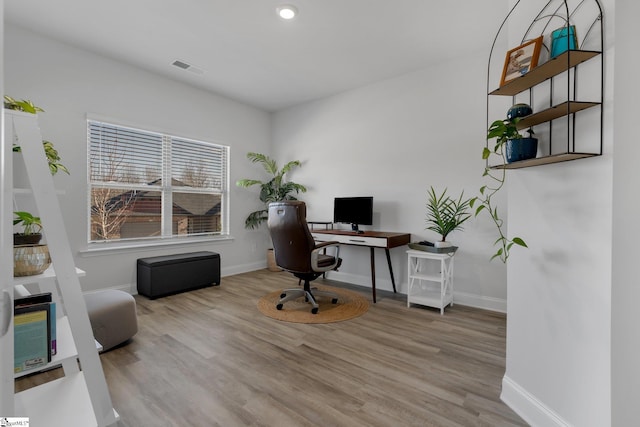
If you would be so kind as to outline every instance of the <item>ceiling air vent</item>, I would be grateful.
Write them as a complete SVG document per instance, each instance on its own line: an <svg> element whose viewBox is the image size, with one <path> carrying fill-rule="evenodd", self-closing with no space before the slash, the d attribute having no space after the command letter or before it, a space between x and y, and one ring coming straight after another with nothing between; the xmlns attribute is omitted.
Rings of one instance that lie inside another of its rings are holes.
<svg viewBox="0 0 640 427"><path fill-rule="evenodd" d="M204 70L201 69L185 62L180 60L176 60L171 64L173 65L184 70L190 71L191 72L195 74L201 75L204 74Z"/></svg>

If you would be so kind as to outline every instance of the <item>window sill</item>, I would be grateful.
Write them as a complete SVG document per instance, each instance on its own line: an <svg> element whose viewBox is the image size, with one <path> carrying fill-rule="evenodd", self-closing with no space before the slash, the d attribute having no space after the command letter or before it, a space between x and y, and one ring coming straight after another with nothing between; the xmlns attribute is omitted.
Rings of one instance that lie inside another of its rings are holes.
<svg viewBox="0 0 640 427"><path fill-rule="evenodd" d="M86 249L77 252L83 257L99 256L109 252L113 253L136 252L159 249L164 247L193 245L198 244L207 244L230 243L235 239L231 236L218 236L214 237L203 237L199 238L195 237L191 238L142 241L124 243L120 242L116 243L90 243Z"/></svg>

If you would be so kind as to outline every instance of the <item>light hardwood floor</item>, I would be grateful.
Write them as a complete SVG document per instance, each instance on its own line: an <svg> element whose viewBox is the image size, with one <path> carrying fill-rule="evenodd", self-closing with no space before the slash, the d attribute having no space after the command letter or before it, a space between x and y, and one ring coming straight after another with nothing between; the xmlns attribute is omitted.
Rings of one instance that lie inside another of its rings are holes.
<svg viewBox="0 0 640 427"><path fill-rule="evenodd" d="M138 296L139 332L129 344L102 354L101 358L114 405L121 416L122 427L171 426L369 426L522 426L526 424L499 399L505 360L505 315L456 305L441 315L438 310L407 306L403 296L382 292L366 314L350 321L315 325L279 322L263 316L256 308L257 299L268 292L298 284L289 273L276 273L262 270L223 278L221 285L154 300ZM18 390L57 374L53 371L17 381ZM358 289L370 298L370 290L318 278L319 283Z"/></svg>

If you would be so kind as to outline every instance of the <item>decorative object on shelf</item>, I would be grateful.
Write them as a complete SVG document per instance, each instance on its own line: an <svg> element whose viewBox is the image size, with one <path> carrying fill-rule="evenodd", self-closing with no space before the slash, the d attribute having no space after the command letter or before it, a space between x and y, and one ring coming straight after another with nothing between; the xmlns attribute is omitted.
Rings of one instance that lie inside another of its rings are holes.
<svg viewBox="0 0 640 427"><path fill-rule="evenodd" d="M516 118L520 118L525 117L533 113L532 107L525 103L517 103L508 109L507 114L507 119L512 120Z"/></svg>
<svg viewBox="0 0 640 427"><path fill-rule="evenodd" d="M523 136L519 131L517 124L521 119L521 117L517 117L512 119L496 120L489 126L487 138L489 139L496 138L496 144L493 151L494 154L504 154L503 162L510 163L517 161L535 158L537 153L537 139L532 136L534 133L532 129L527 130L528 137ZM492 152L486 146L482 158L487 159Z"/></svg>
<svg viewBox="0 0 640 427"><path fill-rule="evenodd" d="M34 245L26 245L14 246L14 277L29 276L43 273L51 264L51 258L49 254L48 246L43 244L36 244Z"/></svg>
<svg viewBox="0 0 640 427"><path fill-rule="evenodd" d="M507 52L503 69L500 85L501 86L527 73L537 66L543 39L543 35L532 40L528 41L517 47L512 49Z"/></svg>
<svg viewBox="0 0 640 427"><path fill-rule="evenodd" d="M40 218L35 216L28 212L24 211L15 211L14 216L13 225L20 225L24 228L22 233L14 233L13 240L14 238L14 245L38 244L42 238L41 229L42 231L42 224Z"/></svg>
<svg viewBox="0 0 640 427"><path fill-rule="evenodd" d="M39 244L42 237L41 231L42 229L41 219L25 211L15 211L13 225L20 225L24 228L22 233L14 233L13 237L14 249L14 276L16 277L40 274L50 266L51 260L47 245Z"/></svg>
<svg viewBox="0 0 640 427"><path fill-rule="evenodd" d="M506 140L505 149L505 154L507 163L513 163L513 162L531 159L536 157L538 142L537 138L531 137L522 137L522 138Z"/></svg>
<svg viewBox="0 0 640 427"><path fill-rule="evenodd" d="M60 163L61 159L58 152L54 147L53 143L49 141L43 140L43 146L51 174L55 175L59 170L69 174L69 171L67 167ZM21 100L19 101L5 94L4 99L4 108L12 110L21 111L32 114L36 114L39 112L44 112L43 109L33 104L33 102L29 100ZM21 149L19 145L13 144L12 151L15 152L21 152Z"/></svg>
<svg viewBox="0 0 640 427"><path fill-rule="evenodd" d="M551 35L551 45L550 58L552 59L569 50L576 50L578 45L575 26L571 25L572 26L564 26L553 31Z"/></svg>
<svg viewBox="0 0 640 427"><path fill-rule="evenodd" d="M439 248L452 247L452 244L446 240L447 236L454 231L463 229L462 224L468 220L472 215L468 212L471 199L464 199L464 190L457 199L453 199L447 195L447 188L438 196L432 186L428 193L429 198L426 206L427 210L427 216L426 221L428 226L426 229L434 231L441 235L441 240L434 242L434 247Z"/></svg>

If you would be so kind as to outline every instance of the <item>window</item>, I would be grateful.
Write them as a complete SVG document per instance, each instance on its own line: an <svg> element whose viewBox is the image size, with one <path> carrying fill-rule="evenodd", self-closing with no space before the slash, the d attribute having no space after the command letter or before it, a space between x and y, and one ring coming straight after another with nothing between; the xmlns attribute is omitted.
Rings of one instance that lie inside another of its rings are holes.
<svg viewBox="0 0 640 427"><path fill-rule="evenodd" d="M89 225L89 242L122 241L130 239L173 238L188 236L215 235L227 235L226 206L228 202L228 147L220 145L115 125L98 121L88 120L88 133Z"/></svg>

